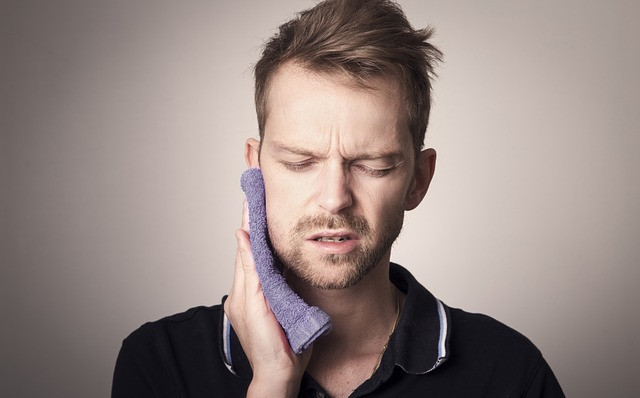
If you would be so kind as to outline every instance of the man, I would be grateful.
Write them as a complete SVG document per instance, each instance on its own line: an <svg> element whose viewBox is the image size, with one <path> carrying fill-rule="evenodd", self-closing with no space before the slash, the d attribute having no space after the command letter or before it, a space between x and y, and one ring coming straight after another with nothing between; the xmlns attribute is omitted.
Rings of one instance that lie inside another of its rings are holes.
<svg viewBox="0 0 640 398"><path fill-rule="evenodd" d="M431 76L441 53L428 42L431 30L413 30L397 5L384 0L326 0L280 27L280 32L268 42L256 69L256 100L260 140L248 139L245 154L248 167L260 167L264 176L269 235L279 265L292 288L310 304L320 307L331 316L333 329L300 355L295 355L263 295L250 249L246 208L241 229L236 232L238 244L233 285L222 306L196 308L141 327L124 341L116 366L112 396L331 397L363 396L396 397L553 397L564 396L554 376L538 350L524 336L486 316L447 307L419 284L406 269L389 262L391 247L401 230L404 211L414 209L425 196L434 172L436 155L433 149L422 149L430 107Z"/></svg>

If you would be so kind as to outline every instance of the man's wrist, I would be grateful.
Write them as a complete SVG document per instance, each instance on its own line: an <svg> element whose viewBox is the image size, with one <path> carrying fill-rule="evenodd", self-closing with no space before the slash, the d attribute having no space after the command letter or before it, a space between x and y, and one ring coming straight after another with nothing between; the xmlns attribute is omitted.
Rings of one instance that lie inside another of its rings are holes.
<svg viewBox="0 0 640 398"><path fill-rule="evenodd" d="M298 396L301 379L292 379L280 381L269 377L258 377L254 375L247 392L247 398L269 397L280 398L294 398Z"/></svg>

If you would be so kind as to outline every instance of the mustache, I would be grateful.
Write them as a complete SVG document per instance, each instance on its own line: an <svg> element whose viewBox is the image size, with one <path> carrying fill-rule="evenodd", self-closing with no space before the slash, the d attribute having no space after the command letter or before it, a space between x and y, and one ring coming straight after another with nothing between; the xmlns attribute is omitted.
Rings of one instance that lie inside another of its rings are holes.
<svg viewBox="0 0 640 398"><path fill-rule="evenodd" d="M371 229L366 219L360 216L349 214L342 214L333 216L325 215L306 216L300 219L292 231L294 235L301 235L303 236L310 231L316 229L334 229L343 228L348 229L362 236L369 236Z"/></svg>

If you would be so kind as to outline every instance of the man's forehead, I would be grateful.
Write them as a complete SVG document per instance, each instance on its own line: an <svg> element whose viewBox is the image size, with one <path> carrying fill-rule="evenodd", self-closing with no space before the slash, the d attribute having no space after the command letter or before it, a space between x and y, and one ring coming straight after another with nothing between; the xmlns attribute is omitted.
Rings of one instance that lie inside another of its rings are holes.
<svg viewBox="0 0 640 398"><path fill-rule="evenodd" d="M312 67L301 63L294 60L295 61L289 61L278 67L270 80L269 89L267 93L267 99L272 89L284 80L290 79L313 80L320 83L320 85L340 85L358 90L374 92L381 92L385 95L393 96L397 96L404 101L409 99L406 94L406 90L402 87L400 79L390 74L371 74L358 76L339 69L323 69L319 67Z"/></svg>
<svg viewBox="0 0 640 398"><path fill-rule="evenodd" d="M406 108L398 91L399 83L381 78L371 79L370 84L376 89L366 88L355 84L352 78L344 74L324 74L315 72L296 64L291 63L282 67L274 78L270 89L264 130L262 136L262 145L274 153L315 157L327 157L329 153L339 151L341 157L354 159L396 157L412 150L412 141L407 122Z"/></svg>
<svg viewBox="0 0 640 398"><path fill-rule="evenodd" d="M283 141L280 139L276 138L267 140L267 144L272 152L276 154L292 155L296 155L304 157L308 157L319 158L328 156L330 151L326 151L313 145L311 142L304 142L298 143ZM399 159L404 157L403 149L401 145L393 145L393 141L389 140L389 145L382 147L370 146L350 148L347 153L342 155L350 159L357 159L361 160L374 159Z"/></svg>

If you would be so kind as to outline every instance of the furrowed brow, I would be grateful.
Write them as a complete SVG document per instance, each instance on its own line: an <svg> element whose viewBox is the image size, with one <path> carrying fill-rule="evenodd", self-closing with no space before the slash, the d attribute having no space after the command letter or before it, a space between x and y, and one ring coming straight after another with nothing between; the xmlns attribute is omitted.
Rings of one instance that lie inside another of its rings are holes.
<svg viewBox="0 0 640 398"><path fill-rule="evenodd" d="M402 151L390 150L392 151L383 151L366 153L366 152L354 154L353 156L348 156L347 159L352 161L359 160L386 160L394 162L401 162L404 158ZM319 154L305 148L296 147L280 142L272 142L272 146L275 152L291 154L307 157L320 158L324 157L324 155Z"/></svg>
<svg viewBox="0 0 640 398"><path fill-rule="evenodd" d="M386 160L399 161L403 159L403 154L400 152L396 152L394 151L392 152L365 153L354 156L353 157L354 160Z"/></svg>
<svg viewBox="0 0 640 398"><path fill-rule="evenodd" d="M307 149L303 148L294 147L286 144L277 142L272 143L273 148L276 152L293 154L305 156L310 157L317 157L319 155Z"/></svg>

